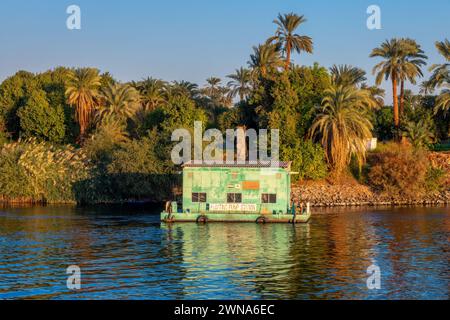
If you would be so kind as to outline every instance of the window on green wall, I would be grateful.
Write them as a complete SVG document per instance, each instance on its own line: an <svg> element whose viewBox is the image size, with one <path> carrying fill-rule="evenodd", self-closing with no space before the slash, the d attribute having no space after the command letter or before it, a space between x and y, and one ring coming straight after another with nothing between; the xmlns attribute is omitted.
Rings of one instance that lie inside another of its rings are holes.
<svg viewBox="0 0 450 320"><path fill-rule="evenodd" d="M262 203L276 203L276 194L273 194L263 193L261 199Z"/></svg>
<svg viewBox="0 0 450 320"><path fill-rule="evenodd" d="M206 193L192 193L192 202L195 203L201 202L204 203L207 201Z"/></svg>
<svg viewBox="0 0 450 320"><path fill-rule="evenodd" d="M227 193L227 203L241 203L242 201L242 194L240 193Z"/></svg>

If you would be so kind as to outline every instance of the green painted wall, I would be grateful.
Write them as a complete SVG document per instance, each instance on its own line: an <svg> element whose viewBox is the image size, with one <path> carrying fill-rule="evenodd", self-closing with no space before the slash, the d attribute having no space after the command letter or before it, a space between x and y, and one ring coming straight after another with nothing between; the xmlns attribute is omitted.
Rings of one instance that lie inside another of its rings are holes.
<svg viewBox="0 0 450 320"><path fill-rule="evenodd" d="M207 212L211 204L227 204L227 193L242 193L242 204L256 204L256 212L264 214L271 214L275 212L287 213L290 200L290 179L289 170L282 168L253 168L243 167L239 168L235 167L230 168L224 167L185 167L183 170L183 209L184 213L188 209L192 212ZM192 203L192 192L200 192L208 194L206 203ZM261 196L264 193L277 194L276 203L262 203ZM259 182L259 189L253 190L244 189L245 181L250 182Z"/></svg>

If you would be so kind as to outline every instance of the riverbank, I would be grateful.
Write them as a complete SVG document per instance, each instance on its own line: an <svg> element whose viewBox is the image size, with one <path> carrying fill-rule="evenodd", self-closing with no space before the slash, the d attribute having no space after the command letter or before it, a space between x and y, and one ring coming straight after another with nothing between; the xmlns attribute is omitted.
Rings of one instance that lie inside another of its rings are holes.
<svg viewBox="0 0 450 320"><path fill-rule="evenodd" d="M409 198L378 193L367 186L358 183L333 185L323 182L310 182L300 185L292 187L292 197L296 201L310 202L311 206L318 207L356 206L375 206L392 205L396 206L411 205L437 205L450 204L450 189L440 192L436 192L432 194L425 194L419 197Z"/></svg>
<svg viewBox="0 0 450 320"><path fill-rule="evenodd" d="M351 206L379 206L389 205L393 206L414 205L439 205L450 204L450 152L429 152L428 159L431 166L436 169L439 169L446 173L444 177L444 189L440 191L430 192L426 192L421 195L417 195L410 197L379 192L367 185L362 184L351 177L347 177L344 182L332 184L325 180L319 181L306 181L292 187L292 197L296 201L310 202L311 206L322 207Z"/></svg>
<svg viewBox="0 0 450 320"><path fill-rule="evenodd" d="M399 196L388 193L381 193L367 185L361 184L353 178L349 177L339 184L335 184L330 183L326 180L316 181L303 181L298 184L292 185L292 196L295 201L309 202L312 206L319 207L358 206L396 206L415 205L419 206L426 205L441 205L450 204L450 152L430 152L428 156L429 162L432 167L438 169L445 173L444 177L444 190L432 192L426 192L421 195L416 195L412 197ZM129 195L122 200L106 199L102 197L98 200L93 200L84 204L148 204L157 205L181 195L181 180L176 176L172 179L177 179L171 189L172 194L162 198L151 197L150 193L157 194L153 189L153 184L146 185L146 190L150 190L148 195L135 198ZM70 204L79 204L85 202L73 200L57 201L46 200L42 197L36 199L29 197L19 197L13 198L0 195L0 204L17 205ZM129 178L127 175L121 175L116 181L121 182ZM142 174L140 182L151 177ZM127 181L127 186L136 186L133 181L131 182Z"/></svg>
<svg viewBox="0 0 450 320"><path fill-rule="evenodd" d="M359 184L333 185L322 182L315 182L299 186L292 186L292 196L295 201L309 202L314 207L351 207L374 206L406 206L413 205L417 206L430 205L450 205L450 190L445 191L432 194L428 194L415 198L409 198L395 197L388 195L384 195L373 191L367 186ZM14 207L52 205L67 205L76 206L77 202L56 202L22 201L17 199L9 200L0 198L0 206ZM99 202L91 205L97 206L112 205L157 205L162 203L150 200L144 201L140 201L128 200L130 201L112 202Z"/></svg>

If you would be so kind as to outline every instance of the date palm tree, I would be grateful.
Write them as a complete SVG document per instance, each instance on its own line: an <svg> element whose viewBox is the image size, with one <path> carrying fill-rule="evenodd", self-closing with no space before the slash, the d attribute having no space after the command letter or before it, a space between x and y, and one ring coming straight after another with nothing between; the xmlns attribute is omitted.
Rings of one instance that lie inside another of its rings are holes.
<svg viewBox="0 0 450 320"><path fill-rule="evenodd" d="M398 95L397 90L402 70L401 67L401 62L402 56L400 43L398 39L391 39L382 43L380 47L374 49L370 55L370 57L380 57L385 60L376 65L373 69L373 74L376 74L376 84L380 85L383 80L391 79L392 83L393 100L394 118L394 124L396 128L398 139L399 119L399 114Z"/></svg>
<svg viewBox="0 0 450 320"><path fill-rule="evenodd" d="M252 86L251 85L251 74L250 70L242 67L240 69L236 69L234 74L227 75L228 78L233 79L226 84L231 89L229 94L232 99L238 94L241 102L251 93Z"/></svg>
<svg viewBox="0 0 450 320"><path fill-rule="evenodd" d="M448 39L444 39L446 40L439 42L439 41L435 43L436 48L437 48L439 53L448 61L450 61L450 42Z"/></svg>
<svg viewBox="0 0 450 320"><path fill-rule="evenodd" d="M353 154L357 159L361 167L365 160L367 138L368 139L372 137L371 131L373 127L368 115L368 110L374 107L374 102L368 91L359 89L354 86L348 86L332 84L325 92L325 96L319 109L309 133L311 137L321 137L321 142L325 150L326 158L330 165L334 174L340 176L349 163Z"/></svg>
<svg viewBox="0 0 450 320"><path fill-rule="evenodd" d="M399 113L400 117L404 112L405 94L405 81L409 81L413 84L416 84L416 77L422 77L423 73L421 69L422 66L426 65L426 61L427 57L421 47L417 44L415 40L410 39L406 38L406 39L399 39L400 51L401 58L400 61L400 102Z"/></svg>
<svg viewBox="0 0 450 320"><path fill-rule="evenodd" d="M442 89L436 101L435 110L436 114L440 109L446 111L450 109L450 41L446 39L441 42L436 42L435 45L438 51L444 58L446 62L442 64L435 64L430 67L432 74L429 80L424 83L425 91L432 91L437 88Z"/></svg>
<svg viewBox="0 0 450 320"><path fill-rule="evenodd" d="M361 89L368 90L372 98L376 103L377 108L382 108L384 105L385 90L377 86L369 86L365 83L364 82L361 86Z"/></svg>
<svg viewBox="0 0 450 320"><path fill-rule="evenodd" d="M68 104L75 107L75 116L80 128L80 133L79 140L82 141L84 137L91 120L93 110L97 104L101 82L98 70L90 68L83 68L70 71L68 74L67 88L65 92Z"/></svg>
<svg viewBox="0 0 450 320"><path fill-rule="evenodd" d="M333 65L330 69L331 76L333 83L338 85L349 86L357 86L363 83L367 80L365 71L359 68L348 65Z"/></svg>
<svg viewBox="0 0 450 320"><path fill-rule="evenodd" d="M110 84L105 88L101 90L102 104L97 108L96 119L100 122L105 119L115 119L120 121L124 121L128 118L132 117L138 109L140 104L139 95L136 89L127 84Z"/></svg>
<svg viewBox="0 0 450 320"><path fill-rule="evenodd" d="M183 80L181 81L173 81L172 85L166 87L166 100L167 100L172 96L180 95L188 97L194 100L198 99L199 92L199 88L197 84L187 81Z"/></svg>
<svg viewBox="0 0 450 320"><path fill-rule="evenodd" d="M294 32L299 26L307 21L303 15L300 16L292 12L284 15L279 14L277 19L273 21L278 27L274 36L269 38L267 41L269 43L275 42L281 45L282 49L285 54L285 70L288 70L290 65L291 59L291 55L292 51L299 53L303 51L310 53L314 52L313 51L313 43L312 39L308 36L300 35Z"/></svg>
<svg viewBox="0 0 450 320"><path fill-rule="evenodd" d="M206 98L210 100L210 104L212 104L214 108L221 106L229 106L231 103L231 98L229 97L229 93L230 89L221 85L221 79L216 77L211 77L206 80L207 83L201 91Z"/></svg>
<svg viewBox="0 0 450 320"><path fill-rule="evenodd" d="M450 87L447 83L447 89L443 89L439 96L437 98L436 102L435 111L436 113L441 109L445 111L448 111L450 108Z"/></svg>
<svg viewBox="0 0 450 320"><path fill-rule="evenodd" d="M353 86L362 90L367 90L374 103L375 106L381 108L384 104L384 90L376 86L368 86L365 81L367 80L366 76L366 72L362 69L348 65L338 65L340 66L333 65L330 69L332 83L336 85L349 86Z"/></svg>
<svg viewBox="0 0 450 320"><path fill-rule="evenodd" d="M91 139L94 140L100 135L102 135L112 142L115 143L121 143L129 141L130 136L127 132L126 128L126 124L122 121L118 119L111 117L105 117L100 124L96 129L95 133L92 135Z"/></svg>
<svg viewBox="0 0 450 320"><path fill-rule="evenodd" d="M279 45L275 44L267 43L267 44L255 46L253 48L254 53L250 57L249 66L253 69L254 75L264 77L266 77L270 74L275 73L282 64L279 49Z"/></svg>
<svg viewBox="0 0 450 320"><path fill-rule="evenodd" d="M141 103L143 111L152 111L160 105L165 103L166 99L165 100L164 92L166 87L166 83L161 80L149 77L139 82L133 86L133 87L139 91L141 98Z"/></svg>
<svg viewBox="0 0 450 320"><path fill-rule="evenodd" d="M204 94L210 97L216 97L214 96L218 95L221 81L221 79L217 77L211 77L207 79L206 80L207 84L204 88L203 90Z"/></svg>

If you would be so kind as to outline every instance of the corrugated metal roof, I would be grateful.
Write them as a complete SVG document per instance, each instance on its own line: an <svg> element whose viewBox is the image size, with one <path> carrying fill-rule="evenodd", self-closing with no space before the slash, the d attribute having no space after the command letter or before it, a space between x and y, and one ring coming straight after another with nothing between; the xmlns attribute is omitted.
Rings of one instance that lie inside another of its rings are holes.
<svg viewBox="0 0 450 320"><path fill-rule="evenodd" d="M270 161L246 162L245 164L240 164L235 162L231 163L227 163L225 162L221 164L217 163L209 163L205 162L199 163L194 163L194 161L189 161L182 166L185 167L210 167L241 168L268 168L272 167L279 168L290 168L290 162L280 161L274 161L273 163Z"/></svg>

